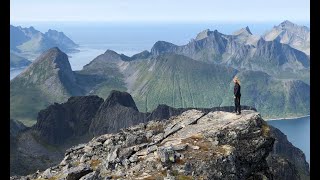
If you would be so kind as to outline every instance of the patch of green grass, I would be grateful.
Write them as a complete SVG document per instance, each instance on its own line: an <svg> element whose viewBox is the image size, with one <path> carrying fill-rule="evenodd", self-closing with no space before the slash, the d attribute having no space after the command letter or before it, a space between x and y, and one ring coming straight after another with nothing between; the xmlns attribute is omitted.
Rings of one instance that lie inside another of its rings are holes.
<svg viewBox="0 0 320 180"><path fill-rule="evenodd" d="M31 87L24 88L18 85L11 84L10 87L10 118L18 120L22 122L27 125L31 125L31 124L36 122L36 119L39 111L47 107L50 103L49 101L37 88Z"/></svg>
<svg viewBox="0 0 320 180"><path fill-rule="evenodd" d="M174 55L170 55L166 56L161 56L156 60L153 70L149 70L153 64L141 62L139 66L139 72L140 72L133 90L134 99L137 103L138 108L143 111L147 110L151 111L156 108L160 104L166 104L173 107L214 107L220 105L224 97L229 95L226 92L228 85L224 82L230 82L235 72L221 66L210 64L208 64L193 60L184 56Z"/></svg>

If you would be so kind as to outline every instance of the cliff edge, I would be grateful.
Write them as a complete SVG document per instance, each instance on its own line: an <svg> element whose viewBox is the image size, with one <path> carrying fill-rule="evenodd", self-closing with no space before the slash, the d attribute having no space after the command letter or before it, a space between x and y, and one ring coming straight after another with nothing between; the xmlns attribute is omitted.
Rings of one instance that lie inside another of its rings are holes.
<svg viewBox="0 0 320 180"><path fill-rule="evenodd" d="M78 145L67 150L64 159L57 165L49 168L44 171L35 173L24 177L12 176L10 179L77 179L191 179L276 179L278 171L285 172L285 179L299 179L298 171L293 164L282 158L281 160L285 166L278 165L274 167L272 163L268 163L267 158L273 150L275 139L270 132L270 128L257 112L252 110L243 110L242 115L238 116L233 113L220 111L206 112L193 109L184 112L167 120L155 120L122 129L116 134L105 134L94 138L87 143ZM279 156L272 156L276 161Z"/></svg>

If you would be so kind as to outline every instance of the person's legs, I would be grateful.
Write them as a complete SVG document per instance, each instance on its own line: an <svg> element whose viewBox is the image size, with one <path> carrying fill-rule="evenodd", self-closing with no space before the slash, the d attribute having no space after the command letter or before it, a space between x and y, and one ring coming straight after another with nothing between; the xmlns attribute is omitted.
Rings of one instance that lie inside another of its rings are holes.
<svg viewBox="0 0 320 180"><path fill-rule="evenodd" d="M234 112L237 113L237 98L234 98L235 109Z"/></svg>
<svg viewBox="0 0 320 180"><path fill-rule="evenodd" d="M238 111L241 115L241 108L240 101L240 97L238 97Z"/></svg>
<svg viewBox="0 0 320 180"><path fill-rule="evenodd" d="M236 112L237 114L241 114L240 105L240 97L236 97L235 100L235 104Z"/></svg>

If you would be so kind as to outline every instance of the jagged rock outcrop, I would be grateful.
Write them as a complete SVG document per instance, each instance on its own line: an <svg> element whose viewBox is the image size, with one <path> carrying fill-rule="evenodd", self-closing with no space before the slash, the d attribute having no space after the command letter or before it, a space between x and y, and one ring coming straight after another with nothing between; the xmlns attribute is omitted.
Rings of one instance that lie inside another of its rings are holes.
<svg viewBox="0 0 320 180"><path fill-rule="evenodd" d="M246 28L242 28L239 30L234 32L233 35L238 35L242 34L249 35L253 35L250 30L248 26L244 27Z"/></svg>
<svg viewBox="0 0 320 180"><path fill-rule="evenodd" d="M74 137L78 137L84 135L88 132L92 119L95 116L98 109L103 102L103 99L97 96L81 96L77 97L70 97L67 102L60 104L56 103L43 110L38 113L38 119L36 124L32 128L36 135L47 143L52 144L60 144L64 142L69 138Z"/></svg>
<svg viewBox="0 0 320 180"><path fill-rule="evenodd" d="M244 110L241 116L238 116L233 113L218 111L205 113L195 109L191 109L177 116L173 116L169 120L153 121L122 129L119 133L113 134L105 134L94 138L87 143L78 145L67 150L64 159L57 165L40 172L35 173L24 177L12 176L11 179L38 179L36 178L55 179L136 179L156 178L165 179L276 179L279 175L268 162L267 159L274 147L275 138L270 133L270 128L257 112L250 110ZM298 173L293 163L282 164L278 163L277 169L283 168L282 175L288 179L298 179ZM273 160L279 162L277 156L272 156Z"/></svg>
<svg viewBox="0 0 320 180"><path fill-rule="evenodd" d="M290 178L285 176L289 173L289 171L293 172L295 170L297 171L300 178L301 179L310 179L309 165L306 161L306 159L305 155L300 149L293 146L291 142L288 141L287 136L278 129L272 126L268 126L270 127L270 135L275 138L275 141L273 149L267 159L268 165L269 163L272 168L270 169L278 175L277 179L290 180ZM290 165L295 165L289 169L282 167L285 166L292 166Z"/></svg>
<svg viewBox="0 0 320 180"><path fill-rule="evenodd" d="M90 126L90 132L94 135L100 135L109 132L109 133L118 131L119 129L131 126L139 123L146 122L147 114L139 112L134 101L129 93L126 92L112 91L107 99L102 104L99 108Z"/></svg>
<svg viewBox="0 0 320 180"><path fill-rule="evenodd" d="M23 132L17 133L18 137L11 140L12 144L10 163L11 170L10 174L14 174L25 175L38 169L42 170L53 165L58 163L63 157L62 152L73 145L86 142L95 136L108 133L117 132L122 128L153 120L159 120L168 119L173 116L178 115L192 108L175 108L165 105L160 105L153 111L149 113L143 113L138 111L131 95L125 92L113 91L103 103L103 99L96 96L81 96L69 98L67 102L60 104L56 103L39 112L37 122L33 127L25 129ZM216 107L214 108L197 108L203 112L216 111L220 110L232 112L234 107ZM251 107L243 106L242 109L255 109ZM33 162L31 166L29 162Z"/></svg>
<svg viewBox="0 0 320 180"><path fill-rule="evenodd" d="M16 130L17 125L11 125L10 129L10 133L16 136L10 136L10 174L20 174L18 175L28 174L38 169L43 170L43 169L54 165L62 159L64 150L73 145L87 141L93 137L87 135L91 121L96 112L103 101L103 99L97 96L85 96L81 97L70 97L67 102L60 104L56 103L39 112L37 122L34 126L26 128L19 128L19 131Z"/></svg>
<svg viewBox="0 0 320 180"><path fill-rule="evenodd" d="M89 129L90 133L95 136L108 133L113 133L118 131L122 128L126 128L140 123L144 123L148 121L154 120L158 120L169 119L170 117L178 115L188 110L192 109L196 109L206 113L210 111L223 111L232 112L235 108L230 106L228 107L200 108L175 108L165 105L160 105L150 113L148 111L147 113L139 112L133 99L131 95L126 92L112 91L107 99L102 103L93 119ZM250 109L255 110L257 109L247 106L243 106L242 109Z"/></svg>
<svg viewBox="0 0 320 180"><path fill-rule="evenodd" d="M219 112L227 115L226 117L218 115L220 119L227 119L231 117L232 121L240 117L230 113L234 110L234 106L230 106L207 108L175 108L165 105L159 105L156 109L149 113L143 113L138 111L134 101L130 94L113 90L109 97L103 103L103 99L96 96L72 97L65 103L52 105L39 113L38 123L31 128L23 130L13 142L14 147L11 152L12 157L10 158L12 170L11 174L27 174L38 169L43 170L58 163L63 157L62 151L76 144L86 142L95 135L117 132L124 132L120 129L132 128L132 124L141 127L137 124L151 122L162 125L160 126L151 128L151 132L138 132L145 133L145 137L138 137L134 136L128 143L130 146L138 142L150 143L150 137L154 136L153 140L158 141L166 137L176 133L184 128L185 124L178 123L165 131L163 125L170 122L173 117L181 116L188 119L189 124L195 123L194 117L188 118L181 114L191 111L195 111L199 114L205 115ZM294 174L301 167L306 170L304 174L308 175L308 168L305 167L306 162L302 152L297 150L284 138L279 133L275 133L274 138L280 137L281 141L281 151L278 150L270 153L267 159L269 164L278 164L282 162L286 162ZM288 172L285 167L276 165L271 170L279 175ZM159 150L160 154L164 154L162 159L172 159L172 150ZM244 112L256 113L256 109L248 106L242 106ZM286 152L299 152L295 161L289 160L294 156L293 154L285 155ZM129 161L136 161L139 156L128 157ZM184 149L188 146L180 145L173 149ZM94 171L87 176L97 176L99 172ZM78 168L70 170L72 172L78 172ZM79 145L70 151L83 147ZM126 153L132 153L130 147ZM294 176L287 173L288 178ZM113 157L119 152L115 151ZM83 157L82 161L87 158ZM89 126L91 132L89 134ZM33 162L31 166L29 162ZM154 152L154 149L149 150Z"/></svg>

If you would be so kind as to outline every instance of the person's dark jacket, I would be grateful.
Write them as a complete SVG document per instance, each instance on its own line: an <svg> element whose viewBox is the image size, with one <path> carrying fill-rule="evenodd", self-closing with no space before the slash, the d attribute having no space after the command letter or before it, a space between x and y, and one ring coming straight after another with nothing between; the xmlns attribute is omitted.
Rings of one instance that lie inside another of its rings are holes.
<svg viewBox="0 0 320 180"><path fill-rule="evenodd" d="M241 88L239 84L237 83L235 83L234 88L234 96L239 97L241 96L240 90Z"/></svg>

